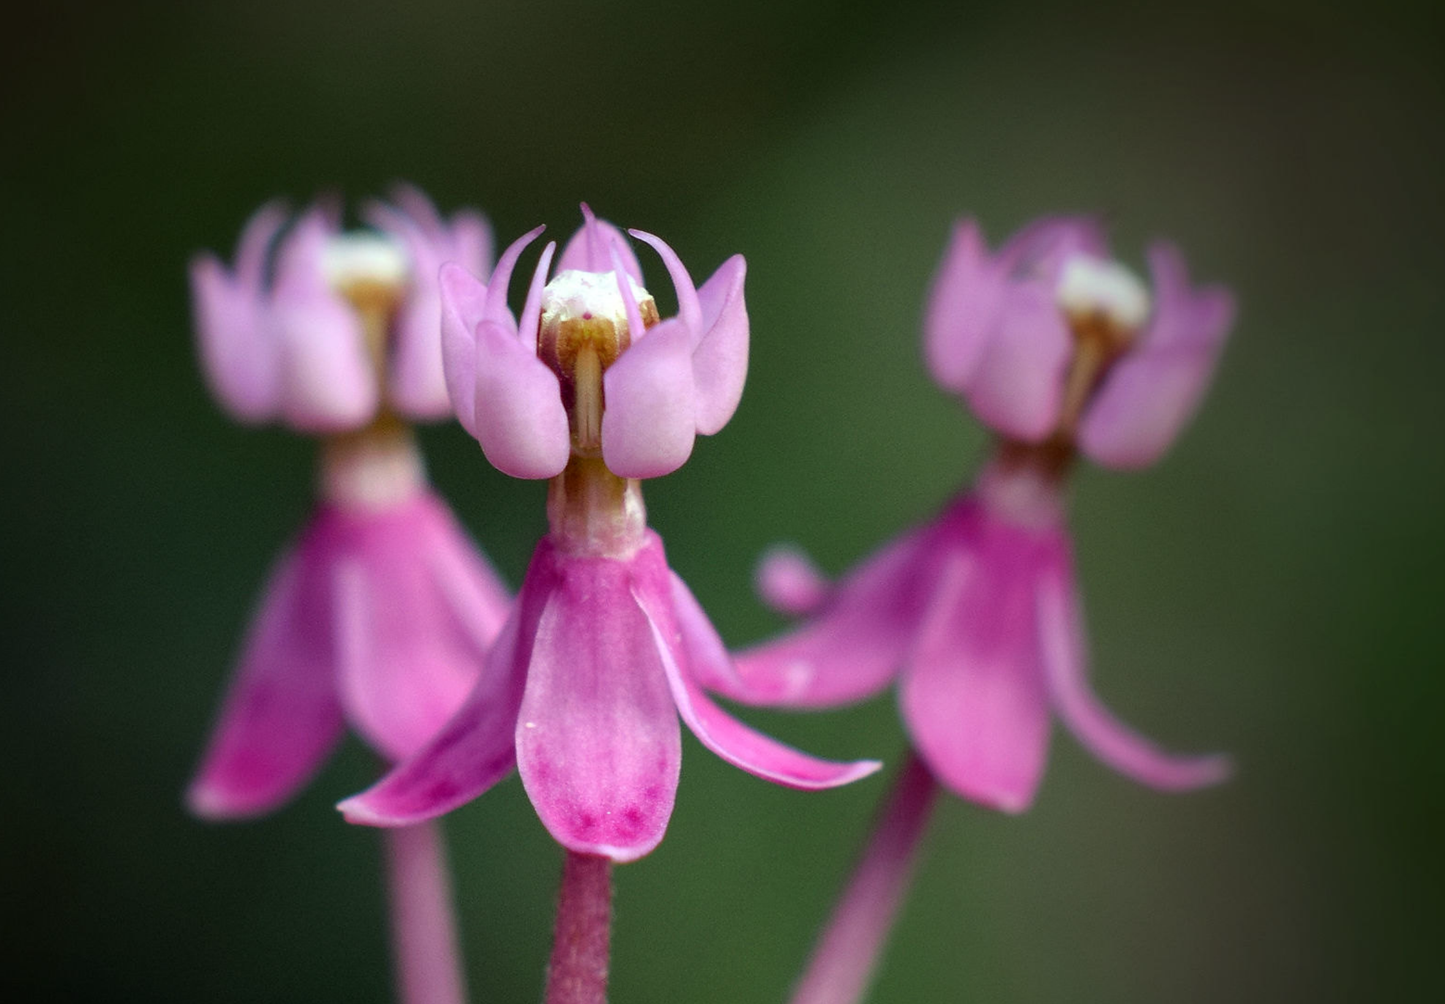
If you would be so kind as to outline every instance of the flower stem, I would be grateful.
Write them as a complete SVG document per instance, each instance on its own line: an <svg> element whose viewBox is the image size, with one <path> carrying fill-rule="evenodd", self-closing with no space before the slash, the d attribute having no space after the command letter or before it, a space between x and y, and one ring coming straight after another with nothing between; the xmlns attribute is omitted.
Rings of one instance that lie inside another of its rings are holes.
<svg viewBox="0 0 1445 1004"><path fill-rule="evenodd" d="M464 1004L466 999L465 980L458 948L447 864L440 822L427 823L385 830L388 882L390 901L394 974L400 1004Z"/></svg>
<svg viewBox="0 0 1445 1004"><path fill-rule="evenodd" d="M915 753L910 752L878 817L867 846L793 993L792 1004L850 1004L862 1000L911 877L916 854L938 791L936 780Z"/></svg>
<svg viewBox="0 0 1445 1004"><path fill-rule="evenodd" d="M611 861L603 857L576 853L569 850L566 855L559 898L553 948L548 969L545 1004L605 1004L609 963L611 907Z"/></svg>

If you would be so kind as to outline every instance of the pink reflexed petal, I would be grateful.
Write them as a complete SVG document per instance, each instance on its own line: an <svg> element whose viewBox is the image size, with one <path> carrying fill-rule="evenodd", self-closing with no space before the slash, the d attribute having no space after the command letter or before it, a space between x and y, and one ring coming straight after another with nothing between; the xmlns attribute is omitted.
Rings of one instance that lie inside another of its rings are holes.
<svg viewBox="0 0 1445 1004"><path fill-rule="evenodd" d="M820 571L805 551L794 545L776 544L769 547L760 557L755 573L755 589L765 604L777 612L792 616L805 616L818 612L832 596L833 585Z"/></svg>
<svg viewBox="0 0 1445 1004"><path fill-rule="evenodd" d="M557 376L530 350L498 324L485 320L476 330L476 376L474 432L486 456L496 468L513 477L535 479L554 477L562 471L570 455L570 433Z"/></svg>
<svg viewBox="0 0 1445 1004"><path fill-rule="evenodd" d="M335 570L341 599L340 688L347 715L354 728L385 758L394 762L415 754L460 707L476 680L508 605L502 586L480 560L439 499L427 492L390 511L357 517L337 512L334 516L346 541L346 555ZM462 598L481 602L479 610L460 612L437 575L438 560L449 563L453 569L482 576L447 585L469 587Z"/></svg>
<svg viewBox="0 0 1445 1004"><path fill-rule="evenodd" d="M374 202L366 207L366 219L404 246L409 258L409 277L406 295L395 319L388 375L388 397L399 413L414 420L434 420L449 414L451 407L444 371L440 338L441 320L441 298L438 270L449 255L448 236L445 232L429 229L390 206Z"/></svg>
<svg viewBox="0 0 1445 1004"><path fill-rule="evenodd" d="M1011 438L1037 442L1049 434L1058 422L1064 379L1074 346L1064 318L1054 301L1052 289L1040 284L1011 285L1004 297L994 329L968 383L965 395L976 416L993 430Z"/></svg>
<svg viewBox="0 0 1445 1004"><path fill-rule="evenodd" d="M708 617L684 581L675 573L670 573L670 599L685 653L685 661L691 678L706 688L722 691L734 691L742 687L732 658Z"/></svg>
<svg viewBox="0 0 1445 1004"><path fill-rule="evenodd" d="M826 707L861 700L888 686L901 663L932 596L941 550L933 527L911 532L864 562L837 586L830 603L817 619L774 640L743 651L734 657L743 689L715 686L724 696L750 704L796 707Z"/></svg>
<svg viewBox="0 0 1445 1004"><path fill-rule="evenodd" d="M575 852L601 855L623 863L644 856L661 840L673 807L681 760L680 729L665 675L645 617L632 597L631 583L637 574L666 579L666 567L655 537L631 560L560 555L544 540L533 563L554 562L559 581L537 627L525 695L516 728L517 766L528 794L545 826L559 843Z"/></svg>
<svg viewBox="0 0 1445 1004"><path fill-rule="evenodd" d="M781 743L736 720L711 701L685 666L688 652L671 607L671 590L666 586L640 579L633 587L634 599L645 613L655 650L659 653L677 710L699 741L725 761L763 779L789 787L807 790L819 790L848 784L877 771L882 763L870 760L845 763L816 758Z"/></svg>
<svg viewBox="0 0 1445 1004"><path fill-rule="evenodd" d="M220 261L207 253L192 259L189 272L193 307L193 319L202 371L213 395L231 417L246 423L258 423L274 417L280 393L279 354L272 329L267 322L263 289L229 277Z"/></svg>
<svg viewBox="0 0 1445 1004"><path fill-rule="evenodd" d="M545 226L538 226L511 243L503 252L487 284L487 294L484 305L482 319L489 320L503 327L510 333L515 334L517 330L516 321L507 306L508 289L513 270L522 251L545 230Z"/></svg>
<svg viewBox="0 0 1445 1004"><path fill-rule="evenodd" d="M679 316L695 340L701 337L704 332L703 316L699 301L698 292L685 267L674 251L661 238L643 231L632 229L629 234L653 247L662 259L675 288L679 309Z"/></svg>
<svg viewBox="0 0 1445 1004"><path fill-rule="evenodd" d="M556 248L555 242L548 242L540 256L531 280L518 327L518 336L524 346L535 355L537 350L540 333L540 322L542 294L546 284L549 266Z"/></svg>
<svg viewBox="0 0 1445 1004"><path fill-rule="evenodd" d="M923 353L931 375L940 387L960 394L967 388L995 330L1007 283L1004 269L992 259L980 228L975 220L967 219L956 224L948 248L930 287L924 321Z"/></svg>
<svg viewBox="0 0 1445 1004"><path fill-rule="evenodd" d="M511 772L516 762L513 734L526 680L526 669L539 615L550 591L550 582L536 578L530 571L517 603L488 654L479 680L461 708L418 753L395 768L377 784L337 805L349 823L386 827L412 825L450 811L479 796Z"/></svg>
<svg viewBox="0 0 1445 1004"><path fill-rule="evenodd" d="M186 794L187 804L196 816L216 820L252 817L272 810L292 796L316 771L340 738L343 720L334 680L333 603L326 575L326 534L310 529L293 552L282 557L270 577L203 760Z"/></svg>
<svg viewBox="0 0 1445 1004"><path fill-rule="evenodd" d="M597 218L584 202L581 206L585 224L568 240L557 263L557 272L576 270L597 273L604 273L612 270L608 249L614 241L620 245L627 272L641 285L643 284L640 264L622 232L610 223Z"/></svg>
<svg viewBox="0 0 1445 1004"><path fill-rule="evenodd" d="M325 245L333 230L323 210L314 208L299 220L278 251L272 310L280 349L281 373L280 412L290 425L305 432L337 432L357 427L372 418L378 403L378 386L365 348L358 318L348 304L330 288L321 269Z"/></svg>
<svg viewBox="0 0 1445 1004"><path fill-rule="evenodd" d="M974 551L951 554L933 605L921 629L900 687L900 708L914 745L941 783L960 796L1008 812L1020 812L1029 807L1045 768L1050 725L1049 702L1038 660L1033 615L1033 576L1036 563L1029 543L1020 531L983 524Z"/></svg>
<svg viewBox="0 0 1445 1004"><path fill-rule="evenodd" d="M1156 300L1155 313L1137 348L1119 361L1110 371L1084 415L1079 432L1080 447L1092 459L1105 466L1128 469L1146 466L1159 459L1195 412L1210 381L1234 315L1234 301L1228 290L1213 286L1196 293L1190 290L1182 257L1174 246L1160 243L1149 250Z"/></svg>
<svg viewBox="0 0 1445 1004"><path fill-rule="evenodd" d="M741 255L735 255L723 263L698 292L701 314L702 332L694 350L692 360L694 381L697 388L695 413L697 433L711 436L725 426L735 412L741 398L747 373L749 350L749 323L743 292L746 264Z"/></svg>
<svg viewBox="0 0 1445 1004"><path fill-rule="evenodd" d="M1067 556L1061 546L1058 558L1045 569L1038 584L1037 628L1042 661L1054 707L1075 737L1106 765L1139 782L1161 790L1186 790L1225 781L1231 771L1230 760L1224 755L1178 756L1163 752L1151 742L1125 726L1105 709L1089 687L1083 627Z"/></svg>
<svg viewBox="0 0 1445 1004"><path fill-rule="evenodd" d="M453 263L442 265L439 275L441 326L441 352L445 382L454 413L468 433L476 438L476 328L483 316L488 288L465 269Z"/></svg>
<svg viewBox="0 0 1445 1004"><path fill-rule="evenodd" d="M690 455L695 437L693 380L689 331L674 319L655 324L645 337L636 341L603 373L604 407L602 422L602 453L608 470L623 478L646 478L662 476L680 467Z"/></svg>

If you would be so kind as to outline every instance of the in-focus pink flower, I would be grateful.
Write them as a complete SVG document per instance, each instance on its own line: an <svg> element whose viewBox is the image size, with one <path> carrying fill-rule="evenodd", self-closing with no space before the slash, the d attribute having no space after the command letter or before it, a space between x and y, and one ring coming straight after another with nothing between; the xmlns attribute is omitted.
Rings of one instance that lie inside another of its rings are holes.
<svg viewBox="0 0 1445 1004"><path fill-rule="evenodd" d="M799 707L829 706L868 697L898 678L902 714L914 745L937 780L965 798L1014 813L1030 806L1042 774L1055 713L1087 748L1115 769L1157 789L1185 789L1216 782L1228 772L1223 757L1171 757L1126 728L1103 708L1088 685L1084 636L1065 515L1065 480L1076 451L1112 468L1134 468L1156 461L1189 418L1205 389L1233 315L1232 297L1222 288L1191 289L1179 251L1162 243L1149 251L1154 293L1108 255L1101 228L1090 220L1063 218L1036 222L990 254L974 221L960 222L931 291L925 322L924 353L935 381L961 396L999 436L999 449L974 488L947 506L938 518L895 541L830 588L796 551L771 553L760 566L760 592L782 611L815 615L798 629L737 656L738 676L714 681L717 691L744 702Z"/></svg>
<svg viewBox="0 0 1445 1004"><path fill-rule="evenodd" d="M349 821L384 826L403 825L439 815L481 794L517 766L527 792L549 832L570 851L629 862L651 851L664 836L681 768L679 714L705 747L744 770L780 784L813 790L846 783L877 770L876 762L833 763L792 750L733 719L707 697L702 686L733 675L732 663L706 614L667 563L660 538L647 528L639 480L672 472L688 458L696 434L714 434L727 423L739 402L746 372L748 323L743 296L744 260L734 255L699 289L673 251L654 235L630 231L660 254L677 292L678 316L661 320L624 236L584 208L585 224L562 251L557 276L546 282L554 244L540 256L519 321L506 308L507 286L518 256L541 228L510 245L485 285L460 267L442 269L443 337L447 379L458 417L497 468L519 478L549 478L549 533L540 541L509 619L468 702L432 742L372 788L340 805Z"/></svg>
<svg viewBox="0 0 1445 1004"><path fill-rule="evenodd" d="M319 509L272 571L205 755L186 796L193 813L215 819L255 816L273 809L297 791L322 763L348 723L384 760L396 761L419 749L463 702L511 605L505 588L426 481L419 451L405 419L436 420L450 411L441 366L438 269L448 259L483 269L491 259L490 234L481 216L463 212L445 222L421 192L402 186L391 204L371 203L364 210L374 230L343 232L329 207L314 206L286 227L286 213L275 203L262 208L245 227L232 269L205 253L190 266L202 369L223 408L243 422L275 421L322 437Z"/></svg>

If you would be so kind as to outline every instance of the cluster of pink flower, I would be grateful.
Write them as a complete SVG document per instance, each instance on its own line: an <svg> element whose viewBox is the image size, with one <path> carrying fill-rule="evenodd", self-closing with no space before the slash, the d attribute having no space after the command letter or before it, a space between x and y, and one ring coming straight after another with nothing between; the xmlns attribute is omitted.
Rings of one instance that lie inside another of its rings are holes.
<svg viewBox="0 0 1445 1004"><path fill-rule="evenodd" d="M756 776L801 790L834 787L874 773L879 763L821 761L749 728L715 704L709 691L743 703L795 707L834 706L878 693L899 673L901 711L913 745L875 839L796 993L797 1002L857 1001L882 943L937 787L1011 813L1029 806L1042 774L1052 711L1105 763L1155 788L1184 789L1221 780L1228 767L1220 757L1169 757L1115 721L1090 693L1065 515L1064 483L1076 452L1112 468L1144 467L1161 455L1200 401L1233 314L1226 290L1190 288L1179 252L1165 244L1149 252L1153 291L1110 257L1100 226L1088 218L1043 219L991 253L973 220L958 224L928 300L923 343L930 373L998 435L998 451L973 488L833 586L797 551L773 550L760 565L759 590L772 606L806 620L785 636L732 656L647 525L639 481L676 471L690 455L696 435L718 433L740 404L749 356L743 257L731 257L699 288L671 248L652 234L628 231L658 254L676 293L677 317L661 318L626 236L588 211L548 277L556 244L542 250L518 316L507 305L513 268L541 228L511 243L492 267L490 230L469 212L444 220L420 191L400 187L391 202L366 205L367 231L344 232L330 206L313 207L289 225L281 208L267 205L245 226L232 270L208 254L192 263L192 284L202 367L221 405L241 422L279 421L322 438L319 510L272 574L188 800L195 814L219 820L271 811L304 785L349 724L393 769L374 786L339 805L348 821L391 828L397 978L405 1001L462 1001L444 868L432 820L481 794L515 769L546 828L569 853L547 1000L600 1001L605 990L607 865L645 856L664 836L680 775L680 717L707 749ZM409 423L454 413L490 462L511 477L548 480L548 526L514 600L429 487Z"/></svg>

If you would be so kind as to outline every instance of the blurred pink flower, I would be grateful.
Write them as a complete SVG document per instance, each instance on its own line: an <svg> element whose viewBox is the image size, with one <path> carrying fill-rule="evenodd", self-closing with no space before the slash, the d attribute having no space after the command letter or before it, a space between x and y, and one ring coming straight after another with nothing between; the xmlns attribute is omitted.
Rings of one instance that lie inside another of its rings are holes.
<svg viewBox="0 0 1445 1004"><path fill-rule="evenodd" d="M385 760L397 761L419 748L462 703L510 606L508 592L427 483L412 433L400 417L435 420L449 409L441 367L438 267L451 258L481 269L490 259L490 237L482 217L463 212L446 223L419 190L401 187L393 204L371 203L364 214L377 230L343 233L327 207L311 207L278 239L286 218L278 204L264 206L245 227L232 271L208 253L192 262L191 275L202 368L222 407L242 422L278 420L298 430L322 435L320 507L271 573L211 739L186 799L197 816L220 819L259 815L286 801L314 773L339 738L345 721Z"/></svg>
<svg viewBox="0 0 1445 1004"><path fill-rule="evenodd" d="M705 746L732 764L775 783L810 789L838 786L875 771L876 762L843 764L819 760L782 745L735 720L708 699L701 685L733 674L732 664L714 628L681 579L668 568L660 538L646 526L639 479L667 474L687 460L695 435L720 431L737 407L746 373L748 324L743 297L744 260L731 257L699 290L673 251L655 236L631 231L661 255L677 293L679 316L661 320L625 237L584 208L585 224L562 251L557 276L545 282L555 245L543 250L518 322L506 307L507 285L519 254L540 229L509 246L486 285L458 267L442 269L445 371L458 417L497 468L519 478L549 478L549 532L538 545L511 615L468 702L434 740L371 789L340 804L351 822L394 827L434 817L478 796L516 767L547 830L570 851L630 862L656 847L670 818L680 770L679 714Z"/></svg>
<svg viewBox="0 0 1445 1004"><path fill-rule="evenodd" d="M770 553L759 570L759 592L783 612L817 615L795 631L737 655L737 675L709 682L719 692L746 703L806 707L837 705L872 695L898 677L902 715L916 750L939 781L960 796L1013 813L1028 808L1041 781L1053 713L1103 762L1141 782L1165 790L1217 783L1229 770L1222 756L1171 757L1122 725L1103 708L1088 686L1084 635L1065 516L1065 478L1077 450L1110 467L1139 467L1157 460L1191 415L1205 389L1233 314L1232 299L1223 288L1190 289L1180 254L1169 244L1150 249L1154 304L1142 283L1109 258L1100 227L1084 219L1047 219L1030 226L990 254L973 220L959 223L930 293L923 344L930 371L940 386L959 394L1000 437L999 450L973 489L948 505L940 516L881 550L831 589L796 551Z"/></svg>

